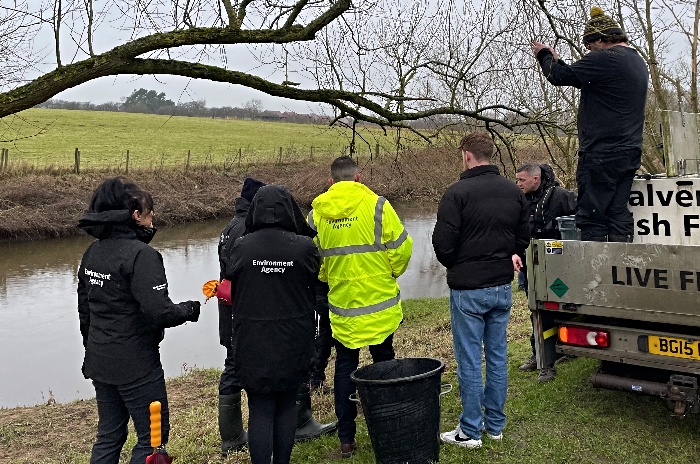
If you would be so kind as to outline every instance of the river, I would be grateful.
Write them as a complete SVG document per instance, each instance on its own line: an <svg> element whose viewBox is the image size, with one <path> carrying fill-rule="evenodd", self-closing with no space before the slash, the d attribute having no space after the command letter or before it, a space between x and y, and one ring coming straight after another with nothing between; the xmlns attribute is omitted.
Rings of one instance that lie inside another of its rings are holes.
<svg viewBox="0 0 700 464"><path fill-rule="evenodd" d="M79 330L77 310L77 271L82 254L92 239L85 236L65 239L25 242L0 242L0 383L0 408L46 403L52 394L58 403L94 397L92 383L82 377L81 368L84 351ZM217 242L219 234L229 220L213 220L159 230L151 245L163 254L171 299L176 302L192 299L205 300L200 289L205 281L218 278ZM218 318L216 301L212 299L202 307L200 321L165 330L165 340L161 344L161 357L166 377L176 377L190 367L222 367L226 350L218 344ZM414 241L412 257L407 270L399 279L403 299L446 296L445 270L436 260L431 243L431 235L435 220L434 208L403 208L398 205L397 210Z"/></svg>

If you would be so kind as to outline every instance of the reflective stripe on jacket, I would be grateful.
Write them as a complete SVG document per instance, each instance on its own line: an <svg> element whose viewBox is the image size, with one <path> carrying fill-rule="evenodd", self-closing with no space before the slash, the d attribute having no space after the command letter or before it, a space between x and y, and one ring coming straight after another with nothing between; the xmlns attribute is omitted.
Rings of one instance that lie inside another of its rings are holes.
<svg viewBox="0 0 700 464"><path fill-rule="evenodd" d="M395 280L406 270L412 251L412 241L390 203L372 192L368 187L358 182L342 181L333 184L327 192L318 196L312 203L313 210L309 214L309 224L319 232L316 240L322 259L319 279L329 283L329 308L333 337L349 348L357 348L381 343L396 330L402 319L399 286Z"/></svg>

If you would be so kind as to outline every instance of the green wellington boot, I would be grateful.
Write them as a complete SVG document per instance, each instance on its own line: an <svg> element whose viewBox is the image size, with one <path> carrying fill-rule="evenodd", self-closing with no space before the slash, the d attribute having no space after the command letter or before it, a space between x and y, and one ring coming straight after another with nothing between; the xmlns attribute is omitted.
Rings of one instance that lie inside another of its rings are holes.
<svg viewBox="0 0 700 464"><path fill-rule="evenodd" d="M317 438L323 435L332 433L336 430L337 426L336 422L325 424L321 424L313 418L311 404L310 390L308 385L302 385L297 392L296 399L297 421L297 428L295 434L295 442L310 440Z"/></svg>
<svg viewBox="0 0 700 464"><path fill-rule="evenodd" d="M222 455L225 456L234 451L241 451L247 444L248 439L247 434L243 427L241 408L241 392L231 395L219 395L219 401L218 408L219 412L218 419L219 430L222 442Z"/></svg>

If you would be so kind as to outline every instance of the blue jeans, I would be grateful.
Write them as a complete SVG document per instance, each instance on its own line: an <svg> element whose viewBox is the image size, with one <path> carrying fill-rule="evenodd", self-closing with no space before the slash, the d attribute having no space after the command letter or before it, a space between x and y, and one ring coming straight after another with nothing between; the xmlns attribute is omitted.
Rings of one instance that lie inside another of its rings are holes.
<svg viewBox="0 0 700 464"><path fill-rule="evenodd" d="M461 401L463 410L460 416L460 426L463 433L471 438L479 439L483 428L489 433L496 435L501 432L505 424L504 408L507 390L507 371L506 356L507 348L506 329L512 304L512 293L511 284L472 290L450 290L450 304L451 324ZM486 383L482 383L482 343L486 361Z"/></svg>
<svg viewBox="0 0 700 464"><path fill-rule="evenodd" d="M114 385L93 381L96 393L98 413L97 439L92 449L91 464L118 464L121 450L127 438L128 432L127 426L130 416L133 421L137 436L137 442L132 451L130 464L143 464L147 456L153 453L150 440L150 415L149 406L152 401L161 401L162 441L163 445L168 442L169 430L169 413L163 369L159 368L142 378L130 384L122 385Z"/></svg>

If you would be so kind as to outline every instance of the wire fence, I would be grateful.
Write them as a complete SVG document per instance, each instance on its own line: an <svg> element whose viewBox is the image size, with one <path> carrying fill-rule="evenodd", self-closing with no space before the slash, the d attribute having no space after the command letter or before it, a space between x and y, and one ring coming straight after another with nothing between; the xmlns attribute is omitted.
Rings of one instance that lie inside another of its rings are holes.
<svg viewBox="0 0 700 464"><path fill-rule="evenodd" d="M19 150L11 154L9 148L0 148L0 172L7 174L16 174L30 172L69 172L78 173L94 170L108 170L126 174L132 169L181 169L186 172L192 169L217 169L225 172L244 169L252 165L269 164L287 164L305 162L313 163L318 161L345 155L368 160L384 158L397 155L378 143L371 149L366 148L360 152L351 154L350 145L340 148L311 146L303 147L297 145L281 146L274 151L257 149L250 147L229 148L222 152L207 151L187 149L179 153L166 153L156 154L127 149L117 154L110 154L85 152L78 147L74 149L73 156L52 156L41 162L26 156Z"/></svg>

